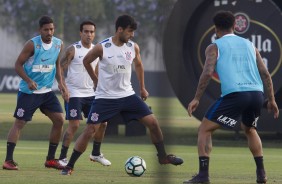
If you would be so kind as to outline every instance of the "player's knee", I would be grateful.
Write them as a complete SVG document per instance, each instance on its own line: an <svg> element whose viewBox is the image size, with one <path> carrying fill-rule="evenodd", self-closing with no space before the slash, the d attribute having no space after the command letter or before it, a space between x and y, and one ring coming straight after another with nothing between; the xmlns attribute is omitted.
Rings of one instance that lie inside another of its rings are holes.
<svg viewBox="0 0 282 184"><path fill-rule="evenodd" d="M102 123L100 124L100 128L101 128L105 129L107 126L107 122Z"/></svg>
<svg viewBox="0 0 282 184"><path fill-rule="evenodd" d="M257 132L255 128L251 127L245 127L243 130L246 135L256 134Z"/></svg>
<svg viewBox="0 0 282 184"><path fill-rule="evenodd" d="M15 129L19 130L23 129L26 123L26 121L22 120L16 119L14 125L13 124L13 129Z"/></svg>
<svg viewBox="0 0 282 184"><path fill-rule="evenodd" d="M159 125L156 119L152 119L152 120L145 123L144 122L145 126L147 126L150 130L154 130L159 129Z"/></svg>
<svg viewBox="0 0 282 184"><path fill-rule="evenodd" d="M80 124L78 123L69 123L68 129L71 131L76 131L79 127Z"/></svg>
<svg viewBox="0 0 282 184"><path fill-rule="evenodd" d="M94 124L87 124L86 128L84 130L84 135L85 135L93 137L91 136L96 132L96 128Z"/></svg>

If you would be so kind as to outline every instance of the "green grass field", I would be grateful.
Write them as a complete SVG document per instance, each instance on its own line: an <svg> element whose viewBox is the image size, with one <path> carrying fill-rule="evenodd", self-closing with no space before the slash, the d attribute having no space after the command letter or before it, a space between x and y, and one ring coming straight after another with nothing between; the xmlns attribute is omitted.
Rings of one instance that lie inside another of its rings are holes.
<svg viewBox="0 0 282 184"><path fill-rule="evenodd" d="M20 171L12 171L0 170L0 183L11 184L25 183L40 184L62 184L91 183L100 184L107 183L130 184L138 183L151 184L163 183L172 184L182 183L184 180L189 178L197 172L198 165L196 147L194 146L169 146L170 150L176 153L184 159L185 163L181 166L160 166L156 159L154 147L149 144L120 144L104 143L102 149L107 158L112 162L112 166L106 167L89 161L88 157L91 148L90 144L86 151L77 162L72 176L62 176L58 170L44 168L44 162L47 151L48 142L44 141L22 141L19 142L16 151L15 158L18 162L20 167ZM255 176L254 163L248 149L239 147L234 148L230 147L218 147L213 150L210 168L210 175L212 183L219 184L247 184L255 183ZM281 159L281 150L273 148L267 148L265 151L265 164L269 179L269 183L282 183L281 166L279 163ZM126 174L124 170L124 163L128 157L138 155L144 158L147 164L147 169L143 176L139 177L131 177ZM5 141L1 141L0 155L5 155Z"/></svg>
<svg viewBox="0 0 282 184"><path fill-rule="evenodd" d="M194 118L188 118L185 108L180 105L176 98L149 98L147 103L151 106L155 114L158 118L164 134L167 147L169 153L174 153L183 158L185 163L181 166L161 166L157 163L155 148L150 142L149 136L142 136L128 137L124 136L124 126L119 126L119 134L106 136L101 149L106 156L113 164L109 167L105 167L89 161L88 157L91 149L91 143L86 151L77 162L73 175L69 176L62 176L59 171L51 169L44 168L44 163L47 152L48 144L48 135L51 124L45 116L38 112L34 116L33 121L26 126L22 133L21 138L16 147L14 158L19 163L20 171L12 171L0 170L0 183L7 184L25 183L34 184L77 184L90 183L101 184L105 183L130 184L138 183L151 184L165 183L170 184L182 183L184 179L188 179L198 171L198 160L196 144L197 136L197 128L199 121ZM247 147L247 143L244 137L241 133L235 139L234 132L219 130L214 134L213 147L210 164L210 176L212 184L248 184L255 183L255 165L250 152ZM281 148L282 142L280 137L277 137L275 133L261 133L264 145L265 165L269 181L268 183L278 184L282 183L281 166ZM14 120L12 116L16 104L15 94L10 95L6 94L0 94L0 158L4 160L6 152L6 138L8 131ZM138 155L145 159L147 166L147 170L143 176L139 177L131 177L126 174L124 170L124 163L128 157ZM84 125L83 122L78 134L83 129ZM57 157L59 153L60 147L59 145Z"/></svg>

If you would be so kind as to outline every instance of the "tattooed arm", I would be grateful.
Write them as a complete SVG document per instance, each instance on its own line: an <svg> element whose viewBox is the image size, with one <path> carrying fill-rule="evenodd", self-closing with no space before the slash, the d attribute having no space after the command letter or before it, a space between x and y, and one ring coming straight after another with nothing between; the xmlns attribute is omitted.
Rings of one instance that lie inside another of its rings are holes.
<svg viewBox="0 0 282 184"><path fill-rule="evenodd" d="M206 49L205 54L206 58L203 70L199 80L198 86L196 91L194 99L190 102L187 109L189 116L191 116L193 112L197 109L200 100L205 91L214 72L216 63L217 62L218 50L216 45L214 44L210 44Z"/></svg>
<svg viewBox="0 0 282 184"><path fill-rule="evenodd" d="M73 59L74 57L75 50L73 45L72 45L68 47L60 60L60 70L63 83L66 90L65 95L63 95L63 99L67 102L69 101L69 95L67 87L65 83L65 73L67 70L69 65Z"/></svg>
<svg viewBox="0 0 282 184"><path fill-rule="evenodd" d="M257 63L258 69L262 80L266 91L267 93L268 101L267 108L269 112L272 111L274 112L274 118L278 118L279 114L279 110L276 103L274 95L273 85L272 80L267 68L266 67L258 50L256 48L256 53Z"/></svg>

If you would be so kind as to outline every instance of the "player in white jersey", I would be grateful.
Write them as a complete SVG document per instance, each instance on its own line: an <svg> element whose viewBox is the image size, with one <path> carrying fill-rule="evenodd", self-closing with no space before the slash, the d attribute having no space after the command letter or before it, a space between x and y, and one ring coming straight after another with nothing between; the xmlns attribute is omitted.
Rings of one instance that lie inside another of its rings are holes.
<svg viewBox="0 0 282 184"><path fill-rule="evenodd" d="M83 58L94 46L92 43L95 37L96 26L94 22L88 20L84 21L80 25L80 36L81 40L72 45L68 47L61 60L61 65L62 73L67 72L67 76L65 80L66 86L68 90L69 94L69 98L65 102L66 120L69 120L69 124L64 134L60 157L59 156L60 164L65 166L67 163L67 154L69 146L80 124L80 120L82 120L82 112L86 119L91 107L92 101L95 99L94 84L87 72L83 64ZM90 160L92 161L101 163L103 165L107 166L112 165L110 161L106 159L100 151L100 147L106 130L107 122L103 122L99 128L99 131L96 132L94 136L93 149L90 155ZM98 59L92 62L92 66L95 70L98 60Z"/></svg>
<svg viewBox="0 0 282 184"><path fill-rule="evenodd" d="M93 81L97 84L95 100L93 102L87 121L87 127L77 139L73 153L67 165L62 171L61 175L69 175L72 173L75 163L82 153L86 150L88 141L90 140L92 134L98 131L99 124L108 120L115 115L119 113L122 115L125 121L129 121L133 119L137 119L149 129L152 141L155 145L158 153L157 154L160 164L167 164L180 165L184 162L182 159L171 154L166 153L163 141L163 135L157 120L143 100L147 100L148 94L144 82L144 71L140 53L139 46L130 40L134 36L134 32L137 28L137 24L133 17L126 15L121 15L116 21L116 32L114 36L103 41L88 52L83 61L84 65ZM131 64L134 63L140 86L140 92L141 98L134 93L130 80L131 80ZM98 77L96 75L91 64L96 58L99 58Z"/></svg>

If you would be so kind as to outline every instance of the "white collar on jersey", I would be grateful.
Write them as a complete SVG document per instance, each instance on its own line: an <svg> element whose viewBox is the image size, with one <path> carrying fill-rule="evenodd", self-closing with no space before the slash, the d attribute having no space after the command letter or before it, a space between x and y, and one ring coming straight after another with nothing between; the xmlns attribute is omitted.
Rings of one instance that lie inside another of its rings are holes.
<svg viewBox="0 0 282 184"><path fill-rule="evenodd" d="M51 43L47 44L42 41L42 40L41 38L42 46L45 50L49 50L52 46L52 40Z"/></svg>

